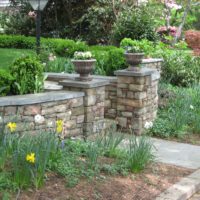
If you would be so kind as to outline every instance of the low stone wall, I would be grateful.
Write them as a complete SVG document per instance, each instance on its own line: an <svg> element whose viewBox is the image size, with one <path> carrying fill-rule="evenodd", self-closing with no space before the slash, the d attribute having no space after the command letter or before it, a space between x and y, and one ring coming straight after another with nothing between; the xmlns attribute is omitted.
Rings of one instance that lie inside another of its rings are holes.
<svg viewBox="0 0 200 200"><path fill-rule="evenodd" d="M103 80L108 82L107 86L106 84L105 87L105 101L104 114L105 118L114 119L117 117L117 77L101 76L97 76L93 75L92 77L97 80ZM59 82L63 80L72 80L76 77L78 77L78 75L76 74L69 74L51 73L47 73L48 77L46 80ZM56 87L58 87L57 85Z"/></svg>
<svg viewBox="0 0 200 200"><path fill-rule="evenodd" d="M63 132L63 136L70 136L81 135L83 134L84 116L84 109L83 102L84 92L65 92L53 92L37 94L3 97L0 98L0 117L1 115L0 126L4 128L6 124L10 122L16 122L17 125L16 132L23 133L29 133L34 134L39 131L41 132L50 130L55 132L56 128L56 120L63 120L64 126Z"/></svg>
<svg viewBox="0 0 200 200"><path fill-rule="evenodd" d="M144 66L144 67L152 69L156 69L157 71L161 73L162 71L162 64L163 60L162 59L154 58L151 58L147 59L143 59L142 63Z"/></svg>

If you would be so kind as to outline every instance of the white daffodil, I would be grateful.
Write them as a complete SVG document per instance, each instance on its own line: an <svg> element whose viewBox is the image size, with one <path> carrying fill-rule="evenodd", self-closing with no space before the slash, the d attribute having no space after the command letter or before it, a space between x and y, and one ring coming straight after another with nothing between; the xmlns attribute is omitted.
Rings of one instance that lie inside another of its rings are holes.
<svg viewBox="0 0 200 200"><path fill-rule="evenodd" d="M36 114L34 118L35 122L36 123L41 124L45 121L44 117L38 114L37 115Z"/></svg>
<svg viewBox="0 0 200 200"><path fill-rule="evenodd" d="M144 126L145 129L149 129L153 127L153 122L146 122Z"/></svg>
<svg viewBox="0 0 200 200"><path fill-rule="evenodd" d="M194 106L192 105L190 105L190 109L193 110L194 110Z"/></svg>

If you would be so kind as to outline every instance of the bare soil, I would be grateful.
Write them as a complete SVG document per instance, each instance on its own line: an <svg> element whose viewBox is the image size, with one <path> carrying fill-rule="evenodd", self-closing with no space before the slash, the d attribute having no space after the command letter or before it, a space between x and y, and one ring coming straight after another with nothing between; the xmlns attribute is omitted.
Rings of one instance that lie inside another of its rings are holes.
<svg viewBox="0 0 200 200"><path fill-rule="evenodd" d="M109 176L104 174L91 180L82 179L79 184L72 188L66 187L66 183L65 179L55 174L48 174L48 179L44 187L39 190L34 190L22 191L19 196L18 200L152 200L161 193L168 188L173 184L179 181L181 178L186 176L193 172L193 170L183 168L159 163L154 163L146 169L140 174L131 174L125 177L121 176ZM15 199L16 197L12 198Z"/></svg>

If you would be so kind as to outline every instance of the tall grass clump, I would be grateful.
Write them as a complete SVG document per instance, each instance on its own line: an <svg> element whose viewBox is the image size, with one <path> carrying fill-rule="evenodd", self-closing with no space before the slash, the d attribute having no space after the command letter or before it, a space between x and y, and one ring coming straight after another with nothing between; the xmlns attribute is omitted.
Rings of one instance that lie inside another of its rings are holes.
<svg viewBox="0 0 200 200"><path fill-rule="evenodd" d="M154 161L154 157L155 158L153 153L154 147L152 143L148 137L144 136L137 137L135 136L131 136L128 142L126 153L127 153L126 162L128 169L132 172L136 173L141 171L150 163Z"/></svg>

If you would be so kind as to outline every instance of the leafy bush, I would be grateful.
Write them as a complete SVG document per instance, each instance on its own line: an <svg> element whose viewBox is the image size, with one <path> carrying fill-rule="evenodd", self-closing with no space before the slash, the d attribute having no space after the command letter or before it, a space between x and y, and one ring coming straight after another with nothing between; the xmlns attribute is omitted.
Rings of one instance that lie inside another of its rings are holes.
<svg viewBox="0 0 200 200"><path fill-rule="evenodd" d="M138 7L134 9L135 10L130 9L123 12L118 17L113 29L113 39L115 43L119 44L122 39L125 38L129 38L137 40L146 39L150 40L151 41L155 41L157 36L155 32L155 28L154 21L151 16L151 13L149 12L147 7Z"/></svg>
<svg viewBox="0 0 200 200"><path fill-rule="evenodd" d="M165 86L161 88L166 88L165 91L167 90L174 94L167 98L169 98L166 106L160 109L158 113L158 117L155 121L153 127L149 132L154 135L162 137L180 137L186 135L184 134L193 133L200 133L200 125L199 127L200 121L199 115L200 111L200 102L199 98L196 98L200 95L200 91L199 86L195 86L190 88L181 88L164 85Z"/></svg>
<svg viewBox="0 0 200 200"><path fill-rule="evenodd" d="M114 71L121 69L123 69L127 67L126 61L124 55L124 50L113 46L102 47L100 46L93 46L91 49L91 51L97 61L96 66L95 73L97 74L106 75L110 76L114 74Z"/></svg>
<svg viewBox="0 0 200 200"><path fill-rule="evenodd" d="M161 54L160 54L164 61L162 67L162 78L170 83L174 85L181 86L189 86L193 84L196 84L200 82L200 67L199 69L200 63L200 58L196 57L194 57L190 54L188 52L176 50L165 49Z"/></svg>
<svg viewBox="0 0 200 200"><path fill-rule="evenodd" d="M143 39L139 41L140 40L133 40L129 38L124 38L120 43L120 47L124 49L126 49L126 47L136 47L142 50L142 53L143 51L146 55L147 56L154 51L154 46L156 45L152 42L146 39Z"/></svg>
<svg viewBox="0 0 200 200"><path fill-rule="evenodd" d="M41 63L39 62L37 58L29 56L28 56L17 59L10 68L11 74L15 80L15 89L14 93L19 94L27 94L37 92L41 92L39 91L43 89L43 67ZM42 85L41 86L41 88L38 88L38 84Z"/></svg>
<svg viewBox="0 0 200 200"><path fill-rule="evenodd" d="M48 61L45 66L44 68L45 72L57 72L57 73L61 72L72 73L74 72L74 68L73 64L72 64L70 59L62 58L63 57L60 57L56 58L56 59L52 61Z"/></svg>
<svg viewBox="0 0 200 200"><path fill-rule="evenodd" d="M0 69L0 96L5 96L9 94L10 92L11 94L12 83L13 85L14 79L10 73L4 70Z"/></svg>

